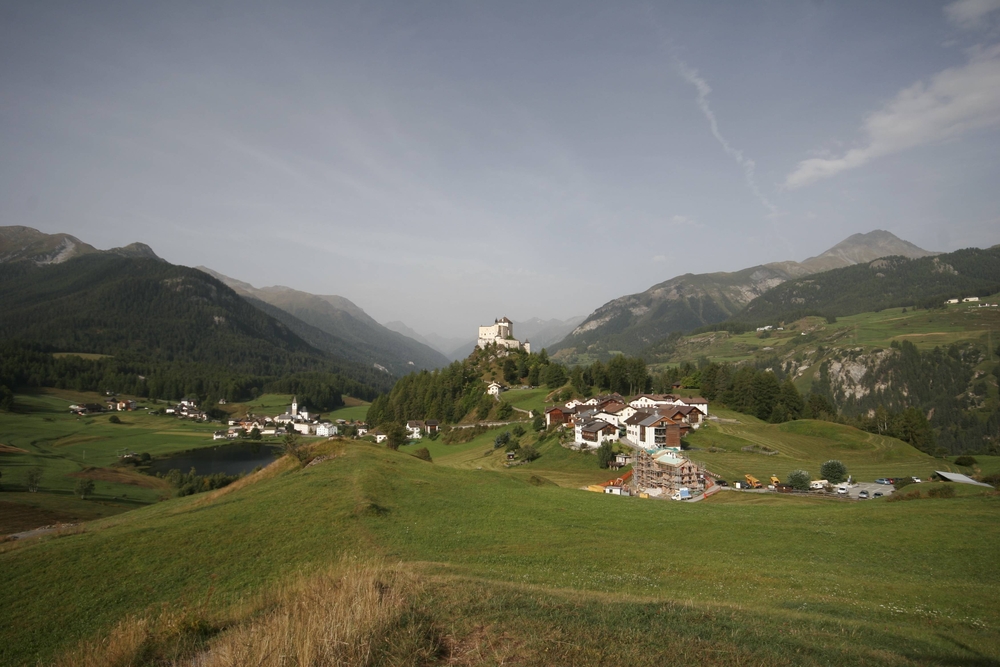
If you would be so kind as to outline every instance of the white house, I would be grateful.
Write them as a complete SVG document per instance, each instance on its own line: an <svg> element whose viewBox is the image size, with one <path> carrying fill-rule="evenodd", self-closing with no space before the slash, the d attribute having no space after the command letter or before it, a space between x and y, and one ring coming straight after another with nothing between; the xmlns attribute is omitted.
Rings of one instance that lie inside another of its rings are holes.
<svg viewBox="0 0 1000 667"><path fill-rule="evenodd" d="M955 304L959 303L959 299L955 298L951 299L950 299L945 302L947 304Z"/></svg>
<svg viewBox="0 0 1000 667"><path fill-rule="evenodd" d="M575 441L586 445L589 447L595 448L606 442L613 442L618 440L618 431L617 427L601 420L595 420L584 423L578 423L575 427Z"/></svg>
<svg viewBox="0 0 1000 667"><path fill-rule="evenodd" d="M315 433L315 428L313 424L307 423L296 423L292 425L296 432L305 435L311 435Z"/></svg>
<svg viewBox="0 0 1000 667"><path fill-rule="evenodd" d="M330 437L338 434L338 427L331 423L324 422L316 426L316 436Z"/></svg>
<svg viewBox="0 0 1000 667"><path fill-rule="evenodd" d="M977 302L979 301L979 297L966 297L962 299L962 302Z"/></svg>
<svg viewBox="0 0 1000 667"><path fill-rule="evenodd" d="M497 396L503 391L502 385L495 381L494 381L489 384L487 391L488 395Z"/></svg>
<svg viewBox="0 0 1000 667"><path fill-rule="evenodd" d="M406 425L407 435L409 439L422 439L422 435L424 428L423 422L418 420L410 420Z"/></svg>
<svg viewBox="0 0 1000 667"><path fill-rule="evenodd" d="M704 416L708 416L709 413L708 408L708 401L701 397L690 397L677 400L673 404L680 405L687 405L698 409Z"/></svg>

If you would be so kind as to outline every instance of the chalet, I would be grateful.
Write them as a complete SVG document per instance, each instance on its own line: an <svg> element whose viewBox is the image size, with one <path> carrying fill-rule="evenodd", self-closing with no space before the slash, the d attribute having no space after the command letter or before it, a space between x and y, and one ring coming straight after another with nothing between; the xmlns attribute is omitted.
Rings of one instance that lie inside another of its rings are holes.
<svg viewBox="0 0 1000 667"><path fill-rule="evenodd" d="M369 431L367 424L358 422L356 425L356 432L359 437L366 435Z"/></svg>
<svg viewBox="0 0 1000 667"><path fill-rule="evenodd" d="M643 394L638 396L629 403L630 406L639 409L647 409L675 403L678 397L672 394Z"/></svg>
<svg viewBox="0 0 1000 667"><path fill-rule="evenodd" d="M964 303L975 302L979 302L979 297L966 297L962 299L963 304Z"/></svg>
<svg viewBox="0 0 1000 667"><path fill-rule="evenodd" d="M499 396L503 390L503 386L497 382L493 380L488 386L486 393L493 396Z"/></svg>
<svg viewBox="0 0 1000 667"><path fill-rule="evenodd" d="M584 405L584 401L580 399L573 399L565 403L566 408L575 408L579 406Z"/></svg>
<svg viewBox="0 0 1000 667"><path fill-rule="evenodd" d="M225 431L215 431L213 434L213 441L218 440L223 440L229 438L229 434Z"/></svg>
<svg viewBox="0 0 1000 667"><path fill-rule="evenodd" d="M681 429L678 423L668 417L655 413L638 422L637 439L632 441L640 446L649 449L669 449L677 452L681 451Z"/></svg>
<svg viewBox="0 0 1000 667"><path fill-rule="evenodd" d="M609 463L609 467L613 468L617 470L628 465L632 462L632 457L630 454L622 453L617 453L615 456L615 460Z"/></svg>
<svg viewBox="0 0 1000 667"><path fill-rule="evenodd" d="M406 425L407 435L409 439L422 439L422 435L424 430L424 422L417 420L410 420Z"/></svg>
<svg viewBox="0 0 1000 667"><path fill-rule="evenodd" d="M302 422L298 423L294 423L293 427L296 432L303 435L314 435L315 433L316 426L310 423L306 422Z"/></svg>
<svg viewBox="0 0 1000 667"><path fill-rule="evenodd" d="M680 405L678 406L669 406L656 410L661 414L668 417L677 422L681 422L689 425L697 429L703 421L704 415L699 408L689 405Z"/></svg>
<svg viewBox="0 0 1000 667"><path fill-rule="evenodd" d="M949 304L955 304L959 303L959 299L955 298L951 298L953 299L949 299L944 303Z"/></svg>
<svg viewBox="0 0 1000 667"><path fill-rule="evenodd" d="M430 435L438 432L440 427L438 420L425 420L425 426L426 432Z"/></svg>
<svg viewBox="0 0 1000 667"><path fill-rule="evenodd" d="M381 443L385 442L389 437L379 429L376 429L370 432L374 437L376 443Z"/></svg>
<svg viewBox="0 0 1000 667"><path fill-rule="evenodd" d="M547 427L557 424L569 424L577 411L576 406L570 407L553 406L545 410L545 422Z"/></svg>
<svg viewBox="0 0 1000 667"><path fill-rule="evenodd" d="M685 405L697 408L703 415L707 417L709 413L708 402L707 400L698 396L692 397L680 398L675 401L675 404L681 405Z"/></svg>
<svg viewBox="0 0 1000 667"><path fill-rule="evenodd" d="M575 439L577 443L584 444L590 447L597 447L606 442L613 442L618 440L618 431L617 427L600 420L595 420L589 422L576 425L575 430Z"/></svg>

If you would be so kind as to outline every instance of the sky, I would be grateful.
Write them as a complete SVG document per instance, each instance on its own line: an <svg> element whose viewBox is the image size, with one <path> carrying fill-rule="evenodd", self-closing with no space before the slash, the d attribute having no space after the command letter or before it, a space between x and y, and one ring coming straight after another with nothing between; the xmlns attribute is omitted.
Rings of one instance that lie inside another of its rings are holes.
<svg viewBox="0 0 1000 667"><path fill-rule="evenodd" d="M68 233L101 249L142 241L173 264L204 266L260 287L274 284L349 298L380 322L400 320L421 333L465 338L496 317L558 319L586 315L606 302L687 272L733 271L766 262L813 257L854 233L883 229L926 249L944 251L1000 244L1000 0L649 2L283 2L0 2L0 223Z"/></svg>

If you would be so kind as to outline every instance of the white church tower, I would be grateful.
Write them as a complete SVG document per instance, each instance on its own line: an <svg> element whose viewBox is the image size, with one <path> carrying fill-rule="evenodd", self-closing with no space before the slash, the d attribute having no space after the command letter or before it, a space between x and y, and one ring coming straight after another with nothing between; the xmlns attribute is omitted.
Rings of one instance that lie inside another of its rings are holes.
<svg viewBox="0 0 1000 667"><path fill-rule="evenodd" d="M293 396L291 407L291 414L293 417L298 415L298 408L297 397Z"/></svg>

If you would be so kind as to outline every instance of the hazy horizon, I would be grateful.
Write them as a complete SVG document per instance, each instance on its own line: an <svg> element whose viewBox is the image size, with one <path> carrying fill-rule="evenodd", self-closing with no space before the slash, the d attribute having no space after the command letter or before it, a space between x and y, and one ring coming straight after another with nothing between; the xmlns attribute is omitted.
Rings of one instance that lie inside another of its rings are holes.
<svg viewBox="0 0 1000 667"><path fill-rule="evenodd" d="M348 298L380 322L399 320L421 334L463 338L497 316L565 320L680 274L735 270L763 263L814 257L852 234L884 229L925 249L946 252L1000 241L1000 0L959 0L955 2L829 3L795 2L615 4L581 2L448 4L301 2L272 7L230 3L4 3L0 16L0 223L68 233L101 249L143 241L171 263L207 267L258 287L277 285Z"/></svg>

